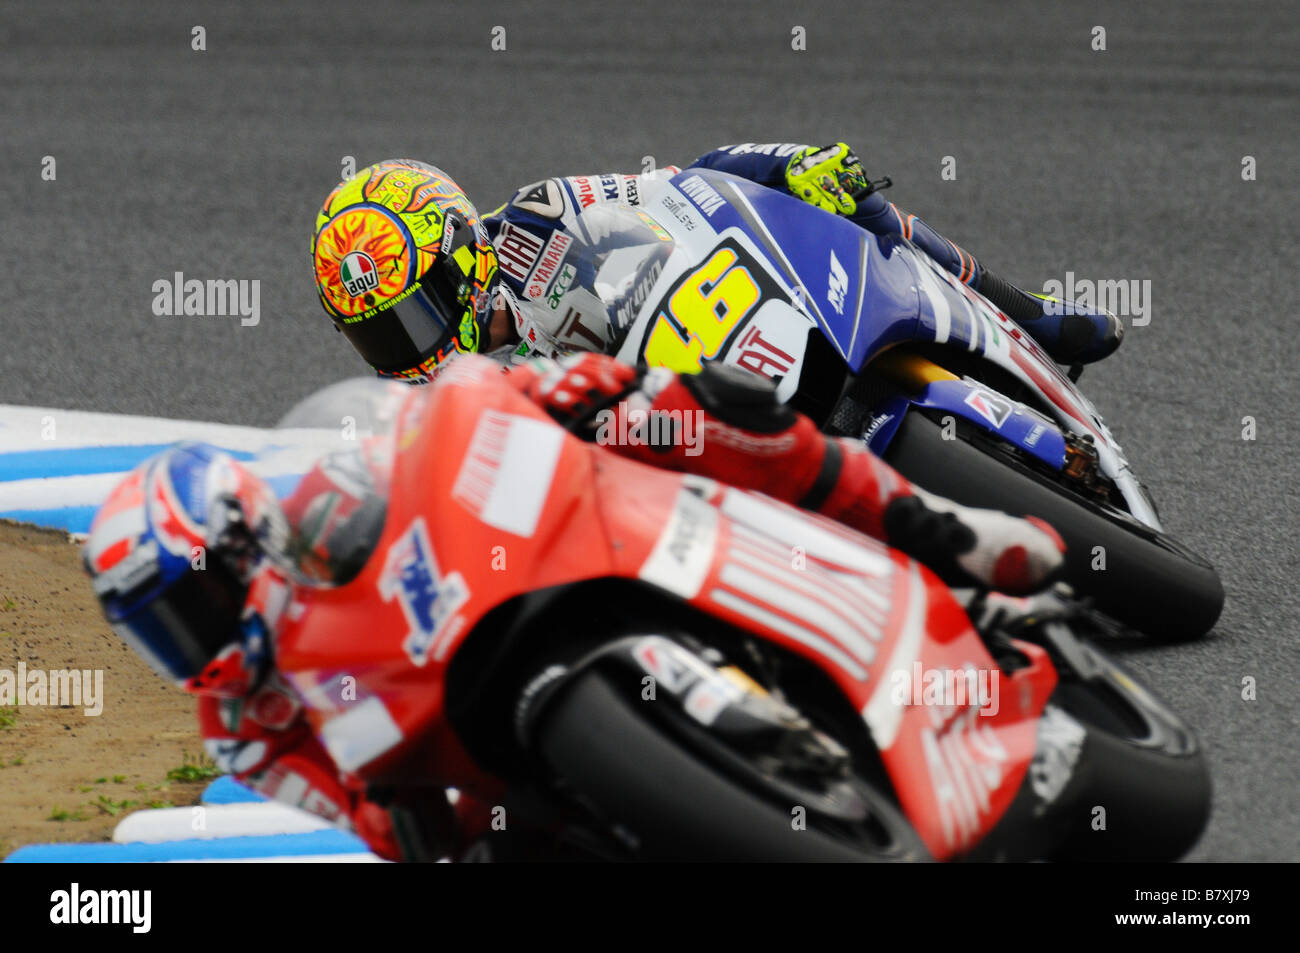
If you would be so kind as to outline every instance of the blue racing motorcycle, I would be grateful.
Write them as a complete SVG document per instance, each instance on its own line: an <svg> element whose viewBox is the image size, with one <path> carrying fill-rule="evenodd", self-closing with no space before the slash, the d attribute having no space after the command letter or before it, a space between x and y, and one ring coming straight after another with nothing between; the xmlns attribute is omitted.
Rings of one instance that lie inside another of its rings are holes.
<svg viewBox="0 0 1300 953"><path fill-rule="evenodd" d="M529 306L555 308L560 327L604 324L605 348L623 361L689 372L713 361L739 367L774 381L778 396L812 417L827 432L859 438L916 484L966 504L1045 518L1068 542L1066 581L1116 620L1156 638L1190 639L1210 631L1221 612L1224 589L1208 561L1164 532L1154 504L1094 406L1070 378L1013 320L902 237L880 237L796 199L722 172L686 170L643 194L641 206L604 205L585 210L565 259Z"/></svg>

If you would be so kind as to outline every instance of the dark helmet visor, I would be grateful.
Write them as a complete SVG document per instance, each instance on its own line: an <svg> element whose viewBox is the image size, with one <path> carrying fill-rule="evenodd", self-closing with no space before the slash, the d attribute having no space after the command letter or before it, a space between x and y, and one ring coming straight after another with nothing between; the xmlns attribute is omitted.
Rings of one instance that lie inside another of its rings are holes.
<svg viewBox="0 0 1300 953"><path fill-rule="evenodd" d="M336 318L336 325L362 357L378 371L393 373L411 370L432 357L444 358L454 349L465 317L474 319L472 298L474 261L472 256L455 254L461 249L474 244L474 229L454 215L449 215L447 221L453 235L451 242L412 290L389 302L372 316L351 322Z"/></svg>
<svg viewBox="0 0 1300 953"><path fill-rule="evenodd" d="M248 587L242 583L217 559L204 569L188 571L156 595L136 602L136 607L121 617L109 611L110 623L116 634L133 647L162 675L180 681L198 674L227 644L238 639L241 615Z"/></svg>

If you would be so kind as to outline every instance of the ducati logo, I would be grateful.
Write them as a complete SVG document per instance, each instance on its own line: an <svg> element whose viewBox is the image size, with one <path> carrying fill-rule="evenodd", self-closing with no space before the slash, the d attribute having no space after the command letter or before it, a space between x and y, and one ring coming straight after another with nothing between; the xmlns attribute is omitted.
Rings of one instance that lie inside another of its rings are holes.
<svg viewBox="0 0 1300 953"><path fill-rule="evenodd" d="M345 255L340 265L340 277L344 287L349 296L358 297L366 292L375 290L378 286L378 271L372 258L367 253L355 251Z"/></svg>

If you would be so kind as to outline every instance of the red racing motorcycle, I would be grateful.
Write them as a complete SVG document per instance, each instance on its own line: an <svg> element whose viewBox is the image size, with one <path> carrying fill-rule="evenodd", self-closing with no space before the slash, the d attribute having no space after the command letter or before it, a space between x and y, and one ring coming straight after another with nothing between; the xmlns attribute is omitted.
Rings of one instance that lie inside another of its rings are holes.
<svg viewBox="0 0 1300 953"><path fill-rule="evenodd" d="M1206 822L1211 788L1194 732L1093 644L1116 630L1106 619L1053 593L1028 600L950 590L922 565L872 539L761 495L635 463L578 440L501 381L494 363L466 357L434 388L383 392L389 404L384 506L359 545L356 574L340 584L297 587L276 647L277 665L304 698L312 726L340 769L379 789L457 790L477 803L499 807L508 829L541 832L558 854L613 860L1173 859L1190 849ZM287 425L336 424L358 387L385 388L377 382L356 382L308 400L285 419Z"/></svg>

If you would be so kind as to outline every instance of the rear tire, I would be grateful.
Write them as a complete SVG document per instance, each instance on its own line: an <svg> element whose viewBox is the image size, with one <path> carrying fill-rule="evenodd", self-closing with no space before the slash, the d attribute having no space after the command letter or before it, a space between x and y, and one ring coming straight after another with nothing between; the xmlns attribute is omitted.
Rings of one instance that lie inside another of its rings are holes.
<svg viewBox="0 0 1300 953"><path fill-rule="evenodd" d="M1140 527L1125 524L1060 486L1007 461L1000 460L964 439L943 440L939 424L916 410L907 412L883 457L910 480L931 491L970 506L997 509L1017 516L1032 515L1048 521L1067 543L1064 577L1080 596L1092 596L1098 609L1147 635L1169 641L1183 641L1201 637L1212 629L1222 609L1224 594L1221 582L1212 565L1164 533L1144 535ZM1104 547L1105 571L1093 571L1094 547Z"/></svg>
<svg viewBox="0 0 1300 953"><path fill-rule="evenodd" d="M872 826L877 836L855 840L846 834L817 828L811 808L806 829L796 830L791 823L793 806L750 790L664 731L601 672L590 668L575 675L571 683L561 688L540 715L534 738L535 748L550 770L600 815L632 834L637 860L766 861L903 861L927 859L927 852L912 827L891 800L873 789Z"/></svg>

